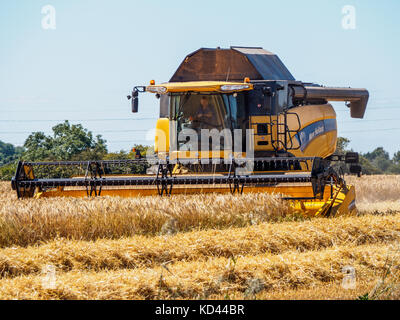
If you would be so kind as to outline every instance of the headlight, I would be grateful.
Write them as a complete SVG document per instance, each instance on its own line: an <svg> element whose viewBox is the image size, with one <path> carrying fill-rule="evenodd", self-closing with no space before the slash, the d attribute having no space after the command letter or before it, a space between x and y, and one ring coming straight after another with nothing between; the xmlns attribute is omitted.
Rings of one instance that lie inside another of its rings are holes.
<svg viewBox="0 0 400 320"><path fill-rule="evenodd" d="M150 86L146 88L146 91L150 92L155 93L163 94L167 92L167 88L166 87L158 86L150 87Z"/></svg>
<svg viewBox="0 0 400 320"><path fill-rule="evenodd" d="M244 84L238 84L236 85L223 85L219 88L223 91L232 91L248 89L250 88L250 85Z"/></svg>

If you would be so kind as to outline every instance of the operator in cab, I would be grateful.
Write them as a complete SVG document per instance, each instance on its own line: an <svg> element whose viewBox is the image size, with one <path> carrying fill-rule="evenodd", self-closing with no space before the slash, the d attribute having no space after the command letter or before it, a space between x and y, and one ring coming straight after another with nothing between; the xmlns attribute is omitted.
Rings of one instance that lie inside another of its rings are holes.
<svg viewBox="0 0 400 320"><path fill-rule="evenodd" d="M211 129L215 127L214 123L213 125L215 115L213 115L213 111L212 113L213 108L209 103L209 98L205 96L202 96L200 100L200 105L198 110L194 116L193 120L196 126L197 127L207 129Z"/></svg>

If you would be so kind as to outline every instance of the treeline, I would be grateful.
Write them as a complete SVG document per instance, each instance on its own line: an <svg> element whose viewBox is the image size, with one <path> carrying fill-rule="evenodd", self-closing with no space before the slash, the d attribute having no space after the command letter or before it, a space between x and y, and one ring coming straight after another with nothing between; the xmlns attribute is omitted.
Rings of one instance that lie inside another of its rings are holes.
<svg viewBox="0 0 400 320"><path fill-rule="evenodd" d="M400 174L400 151L397 151L391 159L389 153L385 151L383 147L379 147L371 152L363 153L360 154L360 163L362 167L362 173L367 175L378 174ZM337 143L337 154L343 154L349 151L354 151L348 149L348 145L351 141L347 138L339 137ZM348 174L348 167L342 166L343 170Z"/></svg>
<svg viewBox="0 0 400 320"><path fill-rule="evenodd" d="M14 174L18 160L33 161L92 160L133 159L137 156L136 152L130 151L121 151L117 153L109 153L107 149L106 142L100 135L95 136L81 125L72 125L67 121L52 127L53 135L46 135L42 132L35 132L29 135L22 147L16 147L11 144L0 141L0 180L10 180ZM371 152L360 154L360 160L363 174L400 174L400 151L396 152L391 159L389 153L380 146ZM348 149L349 140L345 138L338 138L337 149L337 154L344 154ZM152 147L140 145L134 145L135 149L144 157ZM345 173L348 173L348 169L344 164L341 167ZM141 172L144 168L138 168Z"/></svg>
<svg viewBox="0 0 400 320"><path fill-rule="evenodd" d="M17 163L21 158L25 161L75 161L96 160L135 159L138 153L131 151L122 151L115 153L108 152L105 140L99 135L93 136L92 132L84 128L81 124L73 125L67 121L52 127L53 135L46 135L42 132L33 132L26 140L23 147L15 147L11 144L7 144L0 141L0 180L10 180L15 173ZM140 153L143 158L151 147L140 145L134 145L135 150ZM145 168L137 167L138 172L145 172Z"/></svg>

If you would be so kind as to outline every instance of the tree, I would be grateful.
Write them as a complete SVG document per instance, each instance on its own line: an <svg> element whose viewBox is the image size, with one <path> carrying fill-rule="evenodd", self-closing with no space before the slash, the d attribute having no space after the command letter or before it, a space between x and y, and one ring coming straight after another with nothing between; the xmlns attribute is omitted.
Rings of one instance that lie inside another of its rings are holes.
<svg viewBox="0 0 400 320"><path fill-rule="evenodd" d="M67 120L64 123L58 124L52 128L53 132L52 136L47 136L42 132L34 132L25 141L24 146L26 150L23 154L24 160L36 161L47 160L97 160L102 158L107 152L106 142L99 134L94 139L92 132L82 127L81 123L77 125L71 125Z"/></svg>
<svg viewBox="0 0 400 320"><path fill-rule="evenodd" d="M14 145L0 141L0 166L7 164L14 161L19 158L23 151L23 147L14 147Z"/></svg>
<svg viewBox="0 0 400 320"><path fill-rule="evenodd" d="M335 154L342 155L343 155L348 151L350 151L347 148L350 141L349 139L342 137L338 137L337 140L336 146L336 150ZM338 172L342 172L346 174L349 174L350 172L348 167L345 163L339 162L335 163L333 163L333 168Z"/></svg>
<svg viewBox="0 0 400 320"><path fill-rule="evenodd" d="M391 160L390 159L389 153L385 151L383 147L379 147L377 148L371 152L364 154L365 158L366 158L371 161L373 161L379 158L387 160Z"/></svg>
<svg viewBox="0 0 400 320"><path fill-rule="evenodd" d="M339 154L344 154L348 151L347 149L348 145L350 142L350 140L346 138L342 137L338 137L337 140L336 149L336 153Z"/></svg>
<svg viewBox="0 0 400 320"><path fill-rule="evenodd" d="M23 147L16 147L11 144L0 141L0 180L10 180L13 175L15 171L16 166L16 162L20 157L23 151Z"/></svg>
<svg viewBox="0 0 400 320"><path fill-rule="evenodd" d="M400 164L400 151L399 151L395 153L393 158L393 162L396 164Z"/></svg>
<svg viewBox="0 0 400 320"><path fill-rule="evenodd" d="M393 162L390 159L389 152L385 151L383 147L379 147L374 150L365 154L364 155L365 158L370 161L372 165L379 169L380 173L384 173L387 172L392 165Z"/></svg>
<svg viewBox="0 0 400 320"><path fill-rule="evenodd" d="M392 161L392 164L390 168L389 167L389 172L395 174L400 174L400 151L399 151L395 153L394 154Z"/></svg>
<svg viewBox="0 0 400 320"><path fill-rule="evenodd" d="M147 152L153 147L137 144L136 143L130 152L122 151L113 153L108 153L104 158L104 160L123 160L136 159L137 153L132 151L134 149L140 152L141 157L145 157ZM143 163L138 164L130 164L126 166L122 166L118 169L114 169L114 174L119 174L124 173L128 174L130 173L141 174L145 174L148 167L149 169L149 164Z"/></svg>
<svg viewBox="0 0 400 320"><path fill-rule="evenodd" d="M389 153L385 151L382 147L379 147L374 150L365 154L359 154L359 161L362 168L362 173L367 175L372 174L382 174L388 172L397 172L397 167L393 166L393 162L390 158ZM337 142L336 154L344 154L348 151L353 151L348 149L349 139L342 137L338 137ZM343 163L338 164L334 164L335 169L339 170L339 168L345 173L349 173L349 169L347 165Z"/></svg>
<svg viewBox="0 0 400 320"><path fill-rule="evenodd" d="M133 148L128 152L122 150L118 152L113 152L106 155L105 154L104 160L116 160L131 159L135 159L136 157L136 152L133 152L133 149L138 150L140 153L141 157L145 157L147 152L152 148L151 146L147 146L139 144L135 144Z"/></svg>
<svg viewBox="0 0 400 320"><path fill-rule="evenodd" d="M362 168L362 173L368 175L378 174L382 174L383 173L381 169L377 167L365 157L363 155L359 155L359 162Z"/></svg>

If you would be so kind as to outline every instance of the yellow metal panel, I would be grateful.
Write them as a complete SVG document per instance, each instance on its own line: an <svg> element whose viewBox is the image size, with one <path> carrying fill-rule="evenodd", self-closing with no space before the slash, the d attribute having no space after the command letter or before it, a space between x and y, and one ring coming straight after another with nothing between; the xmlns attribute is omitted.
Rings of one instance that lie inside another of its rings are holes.
<svg viewBox="0 0 400 320"><path fill-rule="evenodd" d="M337 197L332 209L333 214L335 215L352 214L350 215L356 214L355 195L355 187L351 185L348 185L343 187L343 188Z"/></svg>
<svg viewBox="0 0 400 320"><path fill-rule="evenodd" d="M333 154L336 149L336 144L337 134L336 130L331 132L328 132L315 138L314 140L310 142L306 149L302 153L300 149L299 151L301 152L301 156L313 156L318 157L325 158Z"/></svg>
<svg viewBox="0 0 400 320"><path fill-rule="evenodd" d="M292 186L276 185L278 186L262 187L244 187L243 193L260 193L258 192L269 193L282 194L287 197L312 197L312 186ZM157 195L157 188L150 186L148 187L135 188L131 187L118 189L109 189L103 188L101 192L101 196L114 196L127 197L142 196ZM229 187L225 185L202 185L198 186L194 185L192 186L188 185L183 187L179 186L175 186L172 191L173 195L178 194L189 194L212 193L230 193ZM86 189L82 188L81 189L69 190L65 189L63 190L55 188L41 193L41 197L86 197L87 195Z"/></svg>
<svg viewBox="0 0 400 320"><path fill-rule="evenodd" d="M155 153L169 152L169 119L167 118L159 118L157 121L156 127L155 142L154 149Z"/></svg>
<svg viewBox="0 0 400 320"><path fill-rule="evenodd" d="M320 157L325 158L333 154L336 150L337 130L329 131L317 136L309 142L308 146L303 151L299 149L297 150L291 150L290 152L299 157L308 156ZM336 114L333 108L329 103L324 105L316 105L302 106L290 109L290 113L296 113L299 117L301 126L300 131L313 123L323 120L332 119L336 119ZM294 130L298 129L298 123L296 115L288 114L287 119L287 123L290 130ZM292 133L288 139L288 141L292 141L294 149L298 148L299 144L297 138L295 137L296 133ZM281 116L279 121L283 124L283 116Z"/></svg>
<svg viewBox="0 0 400 320"><path fill-rule="evenodd" d="M311 140L308 145L304 150L300 150L298 141L296 137L297 132L318 121L329 119L336 119L336 114L333 108L329 103L324 105L316 105L302 106L290 109L290 113L287 114L287 125L289 129L295 131L287 134L287 146L294 155L299 157L312 156L325 158L334 153L336 148L337 130L325 132ZM251 127L257 134L257 123L268 123L269 134L261 136L256 134L254 136L254 151L281 149L284 147L283 143L285 138L284 116L250 116ZM267 141L269 145L257 145L261 141ZM274 146L271 139L276 141Z"/></svg>
<svg viewBox="0 0 400 320"><path fill-rule="evenodd" d="M257 151L270 151L274 150L271 139L271 137L276 137L276 134L272 131L274 131L274 127L270 125L272 122L271 116L251 116L250 119L251 127L254 131L254 150ZM264 135L259 135L258 132L258 124L267 124L268 132L270 134ZM259 145L259 142L264 143L269 143L266 145Z"/></svg>
<svg viewBox="0 0 400 320"><path fill-rule="evenodd" d="M333 192L338 192L334 199L330 199L331 189L327 185L322 199L308 200L288 200L291 208L295 211L305 215L314 216L321 212L321 209L331 207L330 215L336 215L353 214L356 212L355 201L355 191L354 186L349 186L338 189L334 189ZM305 198L313 197L312 187L309 185L295 185L291 186L285 185L279 185L275 186L255 187L244 187L243 193L259 193L280 194L284 197ZM103 189L100 196L138 197L143 196L158 196L158 192L156 186L150 186L141 188L135 187ZM184 194L189 195L209 193L230 193L229 187L220 185L211 185L189 186L177 186L173 188L172 195ZM84 188L71 190L57 188L36 194L36 197L87 197L87 193Z"/></svg>
<svg viewBox="0 0 400 320"><path fill-rule="evenodd" d="M151 85L146 87L149 91L155 88L165 88L165 93L170 92L185 92L189 91L200 92L230 92L228 91L222 91L220 86L227 85L245 85L249 88L234 90L236 92L252 90L253 89L253 85L249 83L237 82L210 81L194 81L192 82L179 82L163 83L159 85Z"/></svg>
<svg viewBox="0 0 400 320"><path fill-rule="evenodd" d="M336 114L334 109L331 104L326 104L322 105L307 105L294 108L290 109L290 113L297 113L300 117L302 129L307 126L314 122L325 119L336 119ZM296 122L295 118L290 119L291 117L289 116L288 122L295 124Z"/></svg>
<svg viewBox="0 0 400 320"><path fill-rule="evenodd" d="M230 150L220 150L218 151L170 151L169 155L170 159L170 160L181 159L216 159L229 159L231 158L233 153L235 158L244 158L246 157L246 153L236 152L234 153Z"/></svg>

